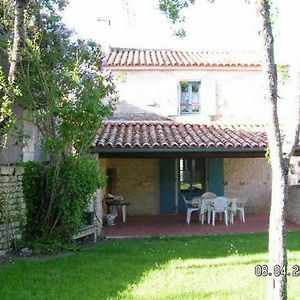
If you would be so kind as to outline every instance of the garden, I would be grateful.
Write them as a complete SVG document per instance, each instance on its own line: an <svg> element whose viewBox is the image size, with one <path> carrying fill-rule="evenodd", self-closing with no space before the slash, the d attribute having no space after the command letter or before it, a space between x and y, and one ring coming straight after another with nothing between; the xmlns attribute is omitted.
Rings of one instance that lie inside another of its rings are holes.
<svg viewBox="0 0 300 300"><path fill-rule="evenodd" d="M95 247L85 248L78 252L70 252L63 255L18 259L11 263L0 267L0 289L1 299L240 299L264 299L267 295L267 281L268 274L259 273L259 267L267 263L267 234L244 234L192 237L162 238L119 240L102 240ZM288 232L288 239L288 271L292 274L288 277L289 299L298 299L298 294L300 275L295 268L300 261L300 232Z"/></svg>

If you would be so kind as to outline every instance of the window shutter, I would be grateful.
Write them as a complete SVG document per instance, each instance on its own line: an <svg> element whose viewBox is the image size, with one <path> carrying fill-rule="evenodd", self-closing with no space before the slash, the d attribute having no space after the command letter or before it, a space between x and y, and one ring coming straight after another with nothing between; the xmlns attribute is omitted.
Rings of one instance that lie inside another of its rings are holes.
<svg viewBox="0 0 300 300"><path fill-rule="evenodd" d="M160 213L163 214L171 214L175 213L176 209L175 205L176 191L176 168L175 159L163 158L165 159L160 159Z"/></svg>
<svg viewBox="0 0 300 300"><path fill-rule="evenodd" d="M213 80L202 80L201 83L200 92L200 96L201 114L209 116L216 115L217 106L216 103L216 82Z"/></svg>
<svg viewBox="0 0 300 300"><path fill-rule="evenodd" d="M208 161L208 191L212 192L218 195L219 196L223 196L224 194L224 162L223 158L209 158Z"/></svg>

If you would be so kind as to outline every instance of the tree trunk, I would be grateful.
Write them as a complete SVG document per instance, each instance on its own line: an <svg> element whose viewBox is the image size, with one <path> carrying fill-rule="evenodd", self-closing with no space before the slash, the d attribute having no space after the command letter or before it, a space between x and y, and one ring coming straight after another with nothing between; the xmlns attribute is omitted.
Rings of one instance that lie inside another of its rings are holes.
<svg viewBox="0 0 300 300"><path fill-rule="evenodd" d="M21 42L23 41L24 37L24 11L28 0L15 0L15 10L14 31L14 36L12 49L10 57L10 65L8 77L8 82L11 83L15 81L16 72L17 66L17 64L20 58Z"/></svg>
<svg viewBox="0 0 300 300"><path fill-rule="evenodd" d="M24 38L24 11L27 4L28 0L15 0L15 10L14 8L15 15L14 22L13 39L13 43L11 51L9 57L9 64L8 79L7 77L8 83L8 88L6 94L8 101L9 108L13 102L14 98L14 93L12 85L15 81L17 66L20 59L21 45ZM0 111L0 152L5 146L7 129L9 128L12 115L8 114L1 115Z"/></svg>
<svg viewBox="0 0 300 300"><path fill-rule="evenodd" d="M262 22L262 30L264 59L263 66L263 74L266 87L266 99L269 107L268 108L269 115L267 132L272 172L272 187L271 206L269 224L269 287L269 299L275 300L280 299L287 299L287 277L286 273L287 267L286 232L285 216L286 212L286 206L288 195L288 170L290 155L282 152L282 138L279 125L277 101L277 71L274 59L273 38L270 14L270 5L268 0L257 0L257 10ZM277 272L281 270L280 275L274 273L275 270Z"/></svg>

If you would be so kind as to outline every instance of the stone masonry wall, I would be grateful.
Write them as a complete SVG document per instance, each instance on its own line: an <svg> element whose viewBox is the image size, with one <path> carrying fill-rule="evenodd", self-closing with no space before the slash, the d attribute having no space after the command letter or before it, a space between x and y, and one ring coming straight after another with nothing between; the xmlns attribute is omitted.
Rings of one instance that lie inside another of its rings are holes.
<svg viewBox="0 0 300 300"><path fill-rule="evenodd" d="M265 158L226 158L224 161L224 188L225 196L232 197L241 197L245 196L248 197L248 201L245 207L247 213L269 213L271 196L271 169Z"/></svg>
<svg viewBox="0 0 300 300"><path fill-rule="evenodd" d="M159 159L108 159L106 160L101 160L101 168L104 173L106 173L106 168L116 168L116 187L115 195L120 195L124 197L125 201L127 201L131 204L127 207L127 215L155 215L159 214Z"/></svg>
<svg viewBox="0 0 300 300"><path fill-rule="evenodd" d="M287 208L287 219L297 224L300 224L300 187L299 185L297 186L291 186L289 190L289 198Z"/></svg>
<svg viewBox="0 0 300 300"><path fill-rule="evenodd" d="M23 196L22 185L23 167L4 166L0 166L0 254L6 253L4 252L9 249L13 240L17 240L21 238L21 228L24 224L25 220L25 204Z"/></svg>

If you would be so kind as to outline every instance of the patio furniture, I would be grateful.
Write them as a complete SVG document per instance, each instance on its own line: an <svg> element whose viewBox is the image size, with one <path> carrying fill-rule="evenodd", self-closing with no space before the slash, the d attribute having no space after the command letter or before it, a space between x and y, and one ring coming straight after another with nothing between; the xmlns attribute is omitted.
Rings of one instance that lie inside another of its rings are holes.
<svg viewBox="0 0 300 300"><path fill-rule="evenodd" d="M197 211L201 212L200 211L200 207L198 203L191 201L187 200L185 196L183 194L182 196L186 206L187 210L186 222L190 225L191 217L192 212Z"/></svg>
<svg viewBox="0 0 300 300"><path fill-rule="evenodd" d="M205 215L207 212L208 216L208 225L210 222L210 214L209 210L211 201L217 197L217 195L211 192L205 192L201 197L201 207L199 217L199 223L201 217L201 224L204 224L205 220Z"/></svg>
<svg viewBox="0 0 300 300"><path fill-rule="evenodd" d="M212 199L211 207L208 209L211 211L212 215L212 224L214 227L215 223L215 217L216 213L224 213L224 218L226 226L228 226L228 199L225 197L218 197L213 200Z"/></svg>
<svg viewBox="0 0 300 300"><path fill-rule="evenodd" d="M245 222L245 212L244 207L248 199L247 197L243 197L239 199L234 199L236 200L231 202L230 213L230 223L233 224L234 222L234 215L236 215L238 211L240 219L244 224Z"/></svg>
<svg viewBox="0 0 300 300"><path fill-rule="evenodd" d="M130 203L129 202L125 202L123 197L121 196L114 196L110 194L108 194L106 198L103 200L105 200L105 204L107 205L109 209L109 213L111 214L111 211L114 207L117 215L118 209L120 207L121 207L122 213L122 219L124 224L126 221L126 207L130 205Z"/></svg>

